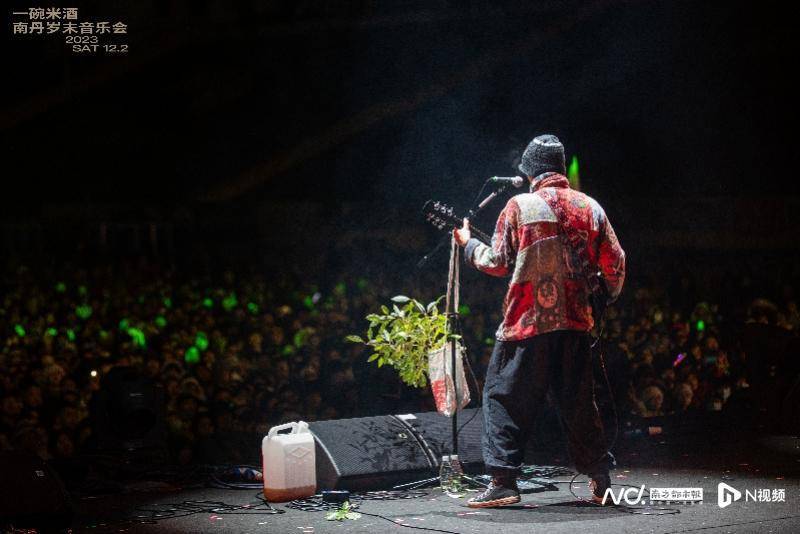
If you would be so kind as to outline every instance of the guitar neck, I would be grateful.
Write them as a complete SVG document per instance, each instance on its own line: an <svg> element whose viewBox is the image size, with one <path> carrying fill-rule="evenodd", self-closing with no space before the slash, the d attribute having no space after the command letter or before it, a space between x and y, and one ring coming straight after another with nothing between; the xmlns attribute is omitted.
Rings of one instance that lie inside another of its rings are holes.
<svg viewBox="0 0 800 534"><path fill-rule="evenodd" d="M458 216L456 211L451 207L438 201L428 200L423 207L423 213L426 219L435 227L442 231L448 232L450 228L457 228L461 226L463 218ZM491 245L491 236L476 227L470 226L471 234L476 238L488 245Z"/></svg>
<svg viewBox="0 0 800 534"><path fill-rule="evenodd" d="M481 230L471 226L470 230L473 236L481 241L487 245L491 245L491 236L490 236Z"/></svg>

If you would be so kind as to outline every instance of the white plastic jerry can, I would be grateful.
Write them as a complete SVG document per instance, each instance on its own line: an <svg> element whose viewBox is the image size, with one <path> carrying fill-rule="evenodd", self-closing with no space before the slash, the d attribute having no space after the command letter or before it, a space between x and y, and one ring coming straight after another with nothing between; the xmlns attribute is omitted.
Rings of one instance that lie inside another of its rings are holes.
<svg viewBox="0 0 800 534"><path fill-rule="evenodd" d="M315 446L314 439L306 422L300 421L272 427L262 442L262 459L264 490L265 500L272 502L285 502L314 495L316 488L315 457Z"/></svg>

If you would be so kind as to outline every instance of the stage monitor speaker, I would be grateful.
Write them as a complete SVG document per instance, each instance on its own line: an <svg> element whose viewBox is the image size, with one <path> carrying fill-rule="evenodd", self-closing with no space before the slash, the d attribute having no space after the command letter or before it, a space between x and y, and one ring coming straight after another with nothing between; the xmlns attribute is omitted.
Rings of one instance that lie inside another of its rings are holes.
<svg viewBox="0 0 800 534"><path fill-rule="evenodd" d="M90 410L97 450L106 451L167 451L165 403L163 390L151 379L144 376L137 370L131 367L115 367L101 380L100 389L91 399Z"/></svg>
<svg viewBox="0 0 800 534"><path fill-rule="evenodd" d="M413 432L422 440L439 465L442 456L452 452L452 419L437 412L426 412L400 416L411 428ZM458 413L458 455L464 469L467 473L476 474L482 474L484 470L481 443L484 422L481 408L463 410Z"/></svg>
<svg viewBox="0 0 800 534"><path fill-rule="evenodd" d="M0 487L0 532L11 526L17 529L36 529L40 532L59 532L69 528L74 515L73 508L61 481L51 467L35 455L23 452L0 452L0 472L2 476Z"/></svg>
<svg viewBox="0 0 800 534"><path fill-rule="evenodd" d="M343 489L354 491L386 490L396 485L432 477L437 468L436 461L432 458L424 445L402 420L394 416L371 417L322 421L309 423L309 428L315 438L317 489Z"/></svg>
<svg viewBox="0 0 800 534"><path fill-rule="evenodd" d="M352 491L388 490L397 485L437 476L442 455L451 453L452 433L451 419L436 412L322 421L309 423L309 429L315 437L317 489L346 489ZM481 438L483 426L481 409L470 409L459 412L459 457L468 473L482 473L484 466L481 453Z"/></svg>

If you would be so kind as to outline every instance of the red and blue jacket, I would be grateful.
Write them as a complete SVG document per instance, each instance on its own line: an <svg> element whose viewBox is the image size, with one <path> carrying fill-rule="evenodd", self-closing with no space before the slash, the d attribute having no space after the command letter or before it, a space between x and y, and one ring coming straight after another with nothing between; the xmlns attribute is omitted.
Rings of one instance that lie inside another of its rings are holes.
<svg viewBox="0 0 800 534"><path fill-rule="evenodd" d="M465 259L479 270L492 276L511 277L503 308L504 318L496 334L498 341L515 341L558 330L590 331L594 324L589 297L590 290L585 268L587 264L594 271L599 271L611 301L616 299L621 292L625 276L625 254L603 209L594 199L569 187L567 177L553 172L536 182L531 193L520 194L511 198L499 216L490 247L473 238L467 243ZM557 212L561 214L563 220L559 223ZM570 238L563 238L562 231Z"/></svg>

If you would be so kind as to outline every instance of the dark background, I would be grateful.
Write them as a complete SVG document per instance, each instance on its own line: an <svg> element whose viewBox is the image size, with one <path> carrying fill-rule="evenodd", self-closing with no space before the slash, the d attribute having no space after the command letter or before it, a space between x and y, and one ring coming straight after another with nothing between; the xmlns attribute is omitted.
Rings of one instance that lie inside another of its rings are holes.
<svg viewBox="0 0 800 534"><path fill-rule="evenodd" d="M165 2L73 2L84 20L121 20L129 25L128 57L75 56L61 38L11 36L11 10L32 7L19 2L5 9L4 76L0 134L6 243L17 246L30 233L40 250L73 235L95 236L93 225L153 221L206 229L192 237L211 244L242 239L244 248L282 239L286 248L329 225L331 234L348 230L405 229L419 223L418 210L427 198L439 198L464 209L487 176L514 174L515 159L534 135L552 131L580 161L583 189L604 204L623 241L650 256L662 256L665 248L698 253L710 250L784 250L794 247L798 183L794 170L795 139L791 129L796 106L789 77L796 56L789 18L779 10L747 2L376 2L222 2L189 0ZM502 203L496 203L481 224L489 229ZM426 233L420 245L435 241Z"/></svg>
<svg viewBox="0 0 800 534"><path fill-rule="evenodd" d="M796 350L796 336L780 330L788 325L798 331L800 188L796 174L795 97L796 25L777 5L749 2L621 1L284 1L164 0L47 2L40 6L79 7L81 20L119 20L129 25L128 55L75 55L59 36L12 36L13 11L36 6L16 1L4 5L0 121L0 172L3 188L0 233L1 332L10 348L7 396L21 396L25 380L46 369L60 371L49 350L80 382L85 398L98 383L86 371L144 364L167 387L187 373L203 377L209 398L230 387L242 403L234 414L224 394L210 404L219 436L232 425L263 435L266 422L412 411L428 393L410 396L387 366L378 370L341 338L364 329L364 316L398 293L429 301L445 292L447 248L422 270L413 265L440 240L419 214L424 201L435 197L464 210L489 176L515 174L518 157L534 135L554 132L580 161L582 189L603 204L627 254L627 281L616 322L609 319L609 372L625 406L657 378L643 348L655 343L659 373L679 354L717 335L735 366L742 362L742 339L763 350L765 368ZM465 268L461 278L467 339L481 376L488 361L506 282ZM759 296L775 300L784 319L761 336L746 336L751 302ZM186 359L199 331L208 331L219 347L230 338L230 358L195 365ZM777 400L797 372L794 359L752 395ZM494 202L474 223L489 231L506 198ZM127 320L147 331L149 349L133 346ZM44 395L57 410L67 409L58 380ZM306 392L319 393L319 405L295 416ZM734 368L729 376L763 379L763 369ZM195 445L193 441L170 443L173 459ZM728 403L737 423L725 426L738 432L740 405ZM95 315L79 320L77 307L90 304ZM240 300L225 312L219 306L236 291ZM150 323L160 313L170 316L165 330ZM179 423L195 427L199 405ZM304 342L309 329L320 334L312 350ZM226 460L251 449L233 443ZM175 295L175 308L168 314L163 296ZM177 359L178 379L163 371ZM245 302L261 305L261 312L245 313ZM36 434L48 438L48 414ZM678 327L692 339L676 342ZM715 363L720 348L705 347ZM264 333L265 347L248 336ZM695 407L706 411L710 394ZM23 420L10 418L14 432ZM662 388L671 397L675 383Z"/></svg>

